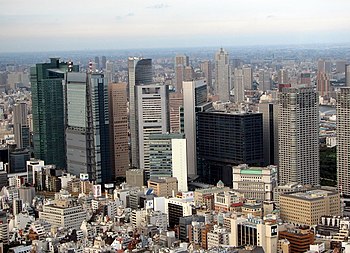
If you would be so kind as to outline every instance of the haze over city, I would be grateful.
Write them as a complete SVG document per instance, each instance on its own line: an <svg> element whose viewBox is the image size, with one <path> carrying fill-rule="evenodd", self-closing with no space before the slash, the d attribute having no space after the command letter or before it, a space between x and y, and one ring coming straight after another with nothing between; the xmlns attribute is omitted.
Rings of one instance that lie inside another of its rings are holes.
<svg viewBox="0 0 350 253"><path fill-rule="evenodd" d="M263 1L257 0L239 0L235 1L225 0L218 1L206 0L197 0L187 1L183 0L143 1L139 0L119 1L114 0L94 1L71 1L65 0L58 2L42 0L26 1L14 0L12 1L3 1L0 10L0 24L1 28L0 43L0 52L49 51L66 50L152 48L222 46L328 43L345 43L350 42L350 18L348 14L350 7L350 2L346 0L324 1L311 0L307 1L295 0L282 1L274 0Z"/></svg>

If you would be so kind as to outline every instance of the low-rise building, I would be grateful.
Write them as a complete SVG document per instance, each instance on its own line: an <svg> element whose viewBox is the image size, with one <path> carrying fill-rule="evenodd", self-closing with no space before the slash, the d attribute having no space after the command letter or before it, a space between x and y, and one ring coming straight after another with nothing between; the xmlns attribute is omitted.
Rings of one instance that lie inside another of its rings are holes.
<svg viewBox="0 0 350 253"><path fill-rule="evenodd" d="M339 193L331 191L319 189L305 192L300 192L280 195L280 218L286 222L291 223L295 225L301 225L316 226L322 216L327 215L333 216L337 216L341 214L340 199Z"/></svg>
<svg viewBox="0 0 350 253"><path fill-rule="evenodd" d="M168 197L173 196L177 193L178 189L178 183L176 178L172 177L167 177L169 178L152 178L149 180L148 181L148 188L150 188L154 190L154 194L155 194L160 197Z"/></svg>

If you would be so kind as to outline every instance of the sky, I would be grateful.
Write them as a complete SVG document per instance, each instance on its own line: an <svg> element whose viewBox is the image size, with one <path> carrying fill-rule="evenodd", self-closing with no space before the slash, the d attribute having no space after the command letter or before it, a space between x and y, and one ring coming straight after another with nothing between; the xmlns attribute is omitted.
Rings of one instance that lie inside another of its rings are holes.
<svg viewBox="0 0 350 253"><path fill-rule="evenodd" d="M350 0L203 0L62 0L58 1L46 0L0 0L0 52L50 51L149 48L192 47L217 46L272 45L322 43L350 43Z"/></svg>

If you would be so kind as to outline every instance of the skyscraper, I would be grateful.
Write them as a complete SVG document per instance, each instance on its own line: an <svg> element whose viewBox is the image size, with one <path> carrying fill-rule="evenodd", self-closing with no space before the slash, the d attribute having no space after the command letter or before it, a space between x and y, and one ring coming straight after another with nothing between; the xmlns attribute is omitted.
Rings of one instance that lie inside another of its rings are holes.
<svg viewBox="0 0 350 253"><path fill-rule="evenodd" d="M279 95L279 121L278 126L279 148L279 184L286 184L292 182L297 182L303 184L319 185L319 115L318 94L311 88L283 88Z"/></svg>
<svg viewBox="0 0 350 253"><path fill-rule="evenodd" d="M232 166L241 164L262 165L263 161L263 138L262 113L244 113L216 111L210 112L197 112L197 127L196 142L198 176L205 182L210 184L214 184L221 180L227 185L232 185Z"/></svg>
<svg viewBox="0 0 350 253"><path fill-rule="evenodd" d="M114 177L126 177L126 171L129 167L129 158L128 135L128 126L127 103L127 83L109 83L108 87L109 91L109 105L110 121L111 139L111 167L114 168Z"/></svg>
<svg viewBox="0 0 350 253"><path fill-rule="evenodd" d="M252 68L250 67L244 67L242 68L243 76L243 85L245 90L250 90L252 89L253 79L253 75Z"/></svg>
<svg viewBox="0 0 350 253"><path fill-rule="evenodd" d="M67 171L75 175L86 172L89 176L89 180L99 183L106 183L112 181L112 170L110 164L109 127L108 102L108 86L103 74L95 73L80 73L68 72L66 80L66 134L67 156Z"/></svg>
<svg viewBox="0 0 350 253"><path fill-rule="evenodd" d="M237 103L241 103L245 101L245 93L244 82L244 78L242 69L235 69L234 72L234 101Z"/></svg>
<svg viewBox="0 0 350 253"><path fill-rule="evenodd" d="M187 142L187 161L188 175L193 176L197 174L196 163L196 112L206 110L207 107L211 108L211 103L207 103L207 86L204 80L195 80L197 81L183 82L184 108L183 106L184 114L184 131Z"/></svg>
<svg viewBox="0 0 350 253"><path fill-rule="evenodd" d="M270 72L265 70L261 70L259 73L259 90L264 91L272 90L271 89L271 76Z"/></svg>
<svg viewBox="0 0 350 253"><path fill-rule="evenodd" d="M30 70L31 76L32 101L34 153L35 158L43 160L48 164L54 164L60 168L66 168L65 136L64 132L65 127L64 116L64 95L62 82L68 67L78 72L78 67L64 62L59 62L59 58L51 58L50 63L44 63L38 64Z"/></svg>
<svg viewBox="0 0 350 253"><path fill-rule="evenodd" d="M173 133L179 133L180 131L180 109L183 105L183 94L179 92L173 92L169 93L169 102L170 122L170 132Z"/></svg>
<svg viewBox="0 0 350 253"><path fill-rule="evenodd" d="M133 167L140 168L139 157L138 130L137 113L136 115L137 110L135 86L143 84L148 84L152 83L152 59L142 59L130 57L128 60L128 74L129 96L129 125L130 129L131 151L131 164Z"/></svg>
<svg viewBox="0 0 350 253"><path fill-rule="evenodd" d="M182 88L183 82L185 79L185 71L186 67L190 67L189 62L189 57L185 55L178 55L176 56L175 57L175 62L174 66L175 72L175 86L176 92L182 92Z"/></svg>
<svg viewBox="0 0 350 253"><path fill-rule="evenodd" d="M337 95L337 106L336 110L337 118L337 164L337 174L338 190L342 195L350 196L350 160L349 158L350 140L350 86L345 88L341 88Z"/></svg>
<svg viewBox="0 0 350 253"><path fill-rule="evenodd" d="M169 106L168 108L169 94L168 85L154 84L150 84L146 85L140 85L136 86L137 115L138 131L138 136L140 169L144 169L149 170L150 166L150 143L149 136L152 134L164 134L169 132Z"/></svg>
<svg viewBox="0 0 350 253"><path fill-rule="evenodd" d="M270 102L264 101L258 105L260 114L262 112L263 120L263 139L264 161L264 166L273 165L278 165L278 110L278 106L277 102Z"/></svg>
<svg viewBox="0 0 350 253"><path fill-rule="evenodd" d="M231 76L230 73L229 57L228 53L221 48L217 53L216 52L215 58L216 78L215 79L216 84L215 85L215 94L218 95L220 100L224 102L229 101L230 95Z"/></svg>
<svg viewBox="0 0 350 253"><path fill-rule="evenodd" d="M331 61L327 60L322 60L321 58L318 62L318 72L321 72L329 74L331 73L332 64Z"/></svg>
<svg viewBox="0 0 350 253"><path fill-rule="evenodd" d="M280 69L278 72L278 80L279 84L289 84L289 80L288 71L285 69Z"/></svg>
<svg viewBox="0 0 350 253"><path fill-rule="evenodd" d="M330 91L330 81L329 74L328 74L324 72L318 72L317 75L317 90L319 94L321 97L328 96Z"/></svg>
<svg viewBox="0 0 350 253"><path fill-rule="evenodd" d="M350 87L350 64L347 64L345 68L345 73L346 87Z"/></svg>
<svg viewBox="0 0 350 253"><path fill-rule="evenodd" d="M203 73L204 73L204 77L205 77L208 87L213 88L212 85L212 65L210 60L206 60L202 62L201 61L200 68Z"/></svg>
<svg viewBox="0 0 350 253"><path fill-rule="evenodd" d="M15 141L17 145L17 148L28 148L30 145L30 138L29 125L27 121L27 117L28 113L27 104L24 102L20 102L22 103L15 104L13 110L13 121L14 135Z"/></svg>

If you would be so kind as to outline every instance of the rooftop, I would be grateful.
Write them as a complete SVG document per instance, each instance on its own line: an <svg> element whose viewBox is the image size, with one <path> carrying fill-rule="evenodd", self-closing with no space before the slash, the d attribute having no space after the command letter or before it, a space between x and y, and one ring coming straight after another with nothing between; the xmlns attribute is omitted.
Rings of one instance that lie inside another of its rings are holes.
<svg viewBox="0 0 350 253"><path fill-rule="evenodd" d="M304 192L297 192L289 194L286 194L286 196L289 196L301 199L309 200L313 200L326 197L326 196L333 195L337 194L337 193L333 191L329 191L320 189L315 189L317 190L312 190Z"/></svg>

